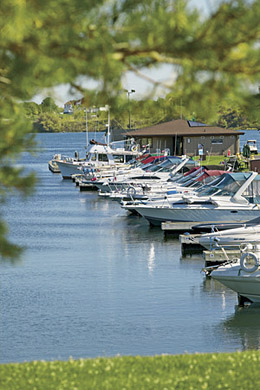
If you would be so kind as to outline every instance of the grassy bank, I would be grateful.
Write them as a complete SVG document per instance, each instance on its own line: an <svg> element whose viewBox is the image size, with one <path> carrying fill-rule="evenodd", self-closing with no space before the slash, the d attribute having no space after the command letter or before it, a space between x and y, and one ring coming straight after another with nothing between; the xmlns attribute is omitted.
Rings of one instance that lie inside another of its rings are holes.
<svg viewBox="0 0 260 390"><path fill-rule="evenodd" d="M247 390L260 388L260 351L247 351L234 353L210 354L175 355L167 355L151 357L122 357L72 360L66 361L18 363L0 365L0 390L85 390L89 389L102 390L174 390L226 389Z"/></svg>

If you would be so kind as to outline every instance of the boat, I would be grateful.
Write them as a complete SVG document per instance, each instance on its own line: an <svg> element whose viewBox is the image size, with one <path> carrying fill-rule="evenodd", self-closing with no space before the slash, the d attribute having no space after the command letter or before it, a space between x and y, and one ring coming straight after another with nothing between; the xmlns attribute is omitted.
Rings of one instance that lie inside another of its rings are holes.
<svg viewBox="0 0 260 390"><path fill-rule="evenodd" d="M247 301L254 303L260 303L260 245L255 245L249 244L244 247L241 253L240 259L236 259L228 261L224 264L219 266L205 267L203 270L206 274L210 275L213 279L220 282L225 286L236 292L238 295L238 300L240 305L244 305Z"/></svg>
<svg viewBox="0 0 260 390"><path fill-rule="evenodd" d="M202 234L198 236L192 236L199 244L207 249L211 250L216 244L227 249L236 249L241 247L241 244L250 244L248 243L260 244L260 223L255 225L246 225L238 228L222 230L223 231L217 231L210 233Z"/></svg>
<svg viewBox="0 0 260 390"><path fill-rule="evenodd" d="M188 172L182 176L178 177L174 180L174 176L166 182L160 184L156 184L149 185L150 183L138 188L137 186L131 186L124 192L126 193L121 192L121 200L128 202L128 206L124 207L127 209L130 204L129 202L135 200L145 200L154 206L164 205L165 201L170 202L172 200L177 201L177 198L181 199L183 194L196 194L196 191L207 183L208 184L217 177L225 173L225 171L215 170L207 170L203 167L197 168L194 167ZM116 196L120 198L120 193Z"/></svg>
<svg viewBox="0 0 260 390"><path fill-rule="evenodd" d="M90 143L86 151L86 159L79 159L76 155L75 158L65 156L61 156L56 162L61 172L62 177L65 179L71 179L72 175L78 174L80 170L86 168L115 167L122 166L126 164L131 160L139 156L141 154L136 150L127 150L123 148L118 148L114 149L110 146L105 144L95 143Z"/></svg>
<svg viewBox="0 0 260 390"><path fill-rule="evenodd" d="M48 162L48 167L51 172L56 173L60 173L60 170L58 165L57 164L57 160L61 159L60 158L60 155L56 154L55 154L52 159Z"/></svg>
<svg viewBox="0 0 260 390"><path fill-rule="evenodd" d="M162 222L170 221L171 222L179 222L200 223L229 223L238 222L242 223L260 216L260 195L259 191L260 181L260 176L255 172L250 172L246 173L226 173L222 175L214 181L198 190L195 195L188 194L182 195L182 199L163 206L154 206L152 202L142 205L136 206L136 211L150 222L150 224L160 226Z"/></svg>
<svg viewBox="0 0 260 390"><path fill-rule="evenodd" d="M127 189L129 186L150 184L157 184L164 183L171 179L171 178L175 178L177 174L181 177L183 173L188 171L198 163L185 156L180 157L172 156L167 156L163 162L156 164L145 166L138 172L130 170L121 174L116 174L112 177L106 180L102 180L96 183L101 192L105 192L118 191L122 189Z"/></svg>

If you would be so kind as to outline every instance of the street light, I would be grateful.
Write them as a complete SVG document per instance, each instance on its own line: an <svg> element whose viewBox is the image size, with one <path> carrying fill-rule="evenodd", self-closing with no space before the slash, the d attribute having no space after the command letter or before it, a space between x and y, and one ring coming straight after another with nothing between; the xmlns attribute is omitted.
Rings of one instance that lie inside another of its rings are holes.
<svg viewBox="0 0 260 390"><path fill-rule="evenodd" d="M108 113L108 122L106 126L107 128L107 144L109 147L110 141L110 109L109 105L105 105L104 107L100 107L99 110L100 111L107 111Z"/></svg>
<svg viewBox="0 0 260 390"><path fill-rule="evenodd" d="M130 101L130 94L135 93L135 90L133 89L129 90L131 91L125 90L127 93L128 97L128 101L129 117L129 128L131 131L131 116Z"/></svg>
<svg viewBox="0 0 260 390"><path fill-rule="evenodd" d="M99 108L92 107L90 108L85 107L84 109L86 116L86 147L88 147L88 121L87 114L90 113L95 113L99 111Z"/></svg>

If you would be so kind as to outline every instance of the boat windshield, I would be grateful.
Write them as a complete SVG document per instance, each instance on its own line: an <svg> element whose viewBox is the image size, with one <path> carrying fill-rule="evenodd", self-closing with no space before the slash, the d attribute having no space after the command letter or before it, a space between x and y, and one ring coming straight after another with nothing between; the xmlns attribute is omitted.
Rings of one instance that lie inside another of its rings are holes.
<svg viewBox="0 0 260 390"><path fill-rule="evenodd" d="M212 182L202 187L198 190L198 196L202 197L207 196L233 196L238 191L241 186L245 181L245 178L239 178L235 179L234 175L232 176L228 174L223 174L225 175L222 175Z"/></svg>
<svg viewBox="0 0 260 390"><path fill-rule="evenodd" d="M257 175L257 176L254 181L252 181L248 187L245 190L242 195L243 196L251 203L258 204L260 203L260 175Z"/></svg>
<svg viewBox="0 0 260 390"><path fill-rule="evenodd" d="M156 172L160 171L164 172L168 172L172 170L173 166L178 165L179 161L181 161L180 159L173 161L171 159L167 159L159 164L156 164L147 168L150 172Z"/></svg>

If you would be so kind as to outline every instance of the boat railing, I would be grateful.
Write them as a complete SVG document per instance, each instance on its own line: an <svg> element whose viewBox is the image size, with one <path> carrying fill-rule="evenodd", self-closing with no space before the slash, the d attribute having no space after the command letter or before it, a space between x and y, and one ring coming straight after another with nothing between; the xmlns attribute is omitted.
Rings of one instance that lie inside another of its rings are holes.
<svg viewBox="0 0 260 390"><path fill-rule="evenodd" d="M118 141L114 141L110 143L110 147L115 151L119 151L117 152L123 151L140 152L140 145L138 144L132 143L132 142L130 143L125 140L120 140Z"/></svg>

